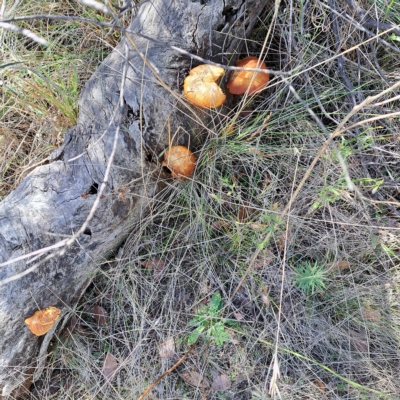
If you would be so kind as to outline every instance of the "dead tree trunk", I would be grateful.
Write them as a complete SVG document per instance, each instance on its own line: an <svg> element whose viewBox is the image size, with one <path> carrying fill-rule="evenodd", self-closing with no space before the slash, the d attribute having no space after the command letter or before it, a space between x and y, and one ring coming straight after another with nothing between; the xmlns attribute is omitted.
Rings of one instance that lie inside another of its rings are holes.
<svg viewBox="0 0 400 400"><path fill-rule="evenodd" d="M78 124L67 133L63 146L54 153L49 163L35 169L22 182L0 205L0 384L4 396L8 394L31 374L45 358L48 343L56 327L42 337L33 336L23 321L38 309L55 306L62 310L62 317L74 307L90 281L98 264L116 250L139 219L158 190L158 177L160 170L152 160L168 146L168 120L173 132L180 131L173 144L198 145L211 114L186 105L181 96L181 84L189 69L200 63L187 55L172 49L171 45L207 59L227 64L251 29L266 0L151 0L143 3L120 45L109 55L85 86L81 97ZM82 234L67 247L64 242L81 229L97 198L98 206ZM53 245L59 248L40 252L34 252ZM30 253L29 257L16 261L10 261ZM112 165L107 180L107 165ZM100 197L100 190L106 179L104 190Z"/></svg>

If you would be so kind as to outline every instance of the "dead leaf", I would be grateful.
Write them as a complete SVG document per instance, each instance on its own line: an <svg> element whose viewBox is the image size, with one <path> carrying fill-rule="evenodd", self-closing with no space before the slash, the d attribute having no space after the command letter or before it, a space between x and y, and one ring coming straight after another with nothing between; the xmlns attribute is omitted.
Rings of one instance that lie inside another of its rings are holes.
<svg viewBox="0 0 400 400"><path fill-rule="evenodd" d="M246 222L256 211L256 209L250 206L250 203L246 202L244 202L239 208L237 217L237 221L243 223L241 222Z"/></svg>
<svg viewBox="0 0 400 400"><path fill-rule="evenodd" d="M364 318L367 320L374 322L379 322L381 319L381 314L379 310L371 308L372 307L366 306L368 307L365 307L361 310L363 318Z"/></svg>
<svg viewBox="0 0 400 400"><path fill-rule="evenodd" d="M262 294L261 297L263 302L268 309L270 305L270 303L269 296L264 294Z"/></svg>
<svg viewBox="0 0 400 400"><path fill-rule="evenodd" d="M356 349L361 353L367 353L368 351L368 345L367 338L363 335L359 333L353 332L350 333L351 342Z"/></svg>
<svg viewBox="0 0 400 400"><path fill-rule="evenodd" d="M218 221L214 221L211 225L211 229L214 231L220 231L218 232L227 231L230 227L230 223L225 221L217 220Z"/></svg>
<svg viewBox="0 0 400 400"><path fill-rule="evenodd" d="M267 171L264 175L262 186L262 190L264 190L268 188L271 184L273 180L271 176Z"/></svg>
<svg viewBox="0 0 400 400"><path fill-rule="evenodd" d="M346 260L341 260L337 262L328 263L327 268L331 270L332 271L349 269L350 267L350 263Z"/></svg>
<svg viewBox="0 0 400 400"><path fill-rule="evenodd" d="M282 233L278 238L276 243L279 251L282 251L285 245L290 242L289 236L288 238L286 234L286 233Z"/></svg>
<svg viewBox="0 0 400 400"><path fill-rule="evenodd" d="M230 337L230 342L235 345L238 345L240 342L237 338L236 334L233 331L229 330L228 333Z"/></svg>
<svg viewBox="0 0 400 400"><path fill-rule="evenodd" d="M253 223L249 223L247 226L252 229L258 231L265 231L268 227L268 225L267 224Z"/></svg>
<svg viewBox="0 0 400 400"><path fill-rule="evenodd" d="M159 345L159 353L161 358L165 360L173 359L176 353L174 340L171 336L170 338L167 338L164 342Z"/></svg>
<svg viewBox="0 0 400 400"><path fill-rule="evenodd" d="M245 318L244 315L238 312L234 312L233 315L236 320L239 321L243 320Z"/></svg>
<svg viewBox="0 0 400 400"><path fill-rule="evenodd" d="M253 108L249 107L244 109L240 112L240 117L242 118L246 118L250 116L253 112Z"/></svg>
<svg viewBox="0 0 400 400"><path fill-rule="evenodd" d="M190 385L197 387L203 387L201 388L206 389L210 388L210 384L208 380L198 372L194 370L190 369L188 369L183 372L179 373L179 375L184 381Z"/></svg>
<svg viewBox="0 0 400 400"><path fill-rule="evenodd" d="M160 259L156 257L153 257L149 259L141 262L141 265L148 269L153 270L157 268L160 263L163 263Z"/></svg>
<svg viewBox="0 0 400 400"><path fill-rule="evenodd" d="M102 307L98 305L92 306L90 311L94 319L98 326L102 326L106 324L108 315L107 311Z"/></svg>
<svg viewBox="0 0 400 400"><path fill-rule="evenodd" d="M325 390L325 387L322 381L317 379L318 380L315 380L316 387L317 385L318 387L324 394Z"/></svg>
<svg viewBox="0 0 400 400"><path fill-rule="evenodd" d="M366 342L354 340L353 343L354 347L361 353L367 353L368 349Z"/></svg>
<svg viewBox="0 0 400 400"><path fill-rule="evenodd" d="M267 287L262 287L261 294L261 298L266 307L269 308L270 305L269 290Z"/></svg>
<svg viewBox="0 0 400 400"><path fill-rule="evenodd" d="M74 314L69 321L69 322L66 327L63 331L62 333L62 337L66 337L73 334L78 334L86 337L90 337L90 333L80 324L78 323L78 319Z"/></svg>
<svg viewBox="0 0 400 400"><path fill-rule="evenodd" d="M114 377L116 372L118 368L118 364L117 360L114 355L108 352L105 358L102 370L102 373L105 378L107 382L111 382Z"/></svg>
<svg viewBox="0 0 400 400"><path fill-rule="evenodd" d="M231 387L231 382L229 378L226 375L222 374L215 378L212 384L211 388L213 392L223 392L227 390Z"/></svg>
<svg viewBox="0 0 400 400"><path fill-rule="evenodd" d="M237 308L241 308L242 307L246 309L247 308L251 308L252 304L252 300L250 297L244 290L240 289L239 289L235 295L233 299L233 303Z"/></svg>
<svg viewBox="0 0 400 400"><path fill-rule="evenodd" d="M65 337L73 333L74 330L78 322L77 318L74 314L69 321L67 325L62 333L62 336Z"/></svg>
<svg viewBox="0 0 400 400"><path fill-rule="evenodd" d="M145 261L141 262L141 265L148 269L153 270L153 273L154 281L157 282L164 276L166 270L167 264L164 260L160 260L162 259L155 257L153 257Z"/></svg>
<svg viewBox="0 0 400 400"><path fill-rule="evenodd" d="M265 250L261 251L256 260L254 264L254 268L257 269L259 269L264 268L268 266L273 262L274 258L274 256L272 252L268 250Z"/></svg>

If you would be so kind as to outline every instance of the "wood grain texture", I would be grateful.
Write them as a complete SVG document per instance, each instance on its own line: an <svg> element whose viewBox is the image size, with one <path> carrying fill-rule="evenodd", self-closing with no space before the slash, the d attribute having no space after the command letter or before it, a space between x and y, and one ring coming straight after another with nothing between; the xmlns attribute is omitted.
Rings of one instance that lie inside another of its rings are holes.
<svg viewBox="0 0 400 400"><path fill-rule="evenodd" d="M34 169L0 205L0 263L56 243L77 232L84 222L97 196L97 191L103 181L108 161L112 150L116 129L120 126L116 152L105 192L87 230L64 253L44 262L31 273L0 287L0 386L5 396L25 380L43 357L56 326L45 336L38 338L30 332L24 321L37 310L52 306L62 309L61 317L74 307L89 283L98 265L118 248L146 210L158 190L159 167L148 161L149 155L156 156L168 146L167 120L170 120L172 133L181 128L174 144L199 146L206 133L203 126L210 122L211 116L207 110L196 109L179 101L182 96L181 84L189 69L199 63L163 45L160 41L211 60L228 64L232 54L238 50L251 29L258 14L265 5L266 0L216 0L202 1L155 0L144 2L130 26L129 34L140 53L126 37L100 66L87 83L81 95L78 123L67 133L62 147L54 152L49 163ZM32 261L32 257L0 267L0 281L24 271L45 257L46 252ZM123 90L124 104L119 108L118 103L121 90ZM126 80L122 79L124 65L127 65ZM158 42L150 41L142 36L155 38ZM122 189L125 194L122 200L120 195Z"/></svg>

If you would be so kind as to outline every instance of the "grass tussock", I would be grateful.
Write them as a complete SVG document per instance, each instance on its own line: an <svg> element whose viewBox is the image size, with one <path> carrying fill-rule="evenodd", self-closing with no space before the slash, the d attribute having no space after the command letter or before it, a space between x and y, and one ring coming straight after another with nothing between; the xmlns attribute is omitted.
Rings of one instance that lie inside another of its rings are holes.
<svg viewBox="0 0 400 400"><path fill-rule="evenodd" d="M144 219L127 240L116 259L103 264L64 332L55 339L46 370L33 389L32 398L61 398L135 399L184 355L184 361L153 386L147 399L370 399L399 398L400 330L399 284L400 276L400 195L399 116L384 116L399 112L399 101L386 101L398 95L399 88L364 106L346 124L356 126L334 137L323 153L319 150L355 105L387 89L400 79L400 37L394 31L376 38L360 27L344 0L327 3L316 1L281 2L276 18L268 5L242 55L258 55L266 39L266 65L276 70L293 72L286 80L276 76L262 93L246 99L239 97L227 120L215 112L215 132L196 153L198 160L193 178L183 181L169 180ZM35 21L35 29L54 42L46 54L8 33L5 39L11 59L22 63L2 71L9 89L2 92L1 133L11 138L2 158L2 192L10 190L28 164L44 157L62 140L58 133L75 123L78 90L102 58L105 46L104 34L85 24ZM386 24L400 24L400 6L395 2L362 2L370 18ZM31 10L18 10L18 14L32 12L48 3L30 3ZM82 16L91 11L74 4L72 12ZM237 121L232 132L226 133L230 120ZM54 7L69 7L64 3L54 3ZM356 188L351 190L349 178ZM368 123L361 121L377 117Z"/></svg>

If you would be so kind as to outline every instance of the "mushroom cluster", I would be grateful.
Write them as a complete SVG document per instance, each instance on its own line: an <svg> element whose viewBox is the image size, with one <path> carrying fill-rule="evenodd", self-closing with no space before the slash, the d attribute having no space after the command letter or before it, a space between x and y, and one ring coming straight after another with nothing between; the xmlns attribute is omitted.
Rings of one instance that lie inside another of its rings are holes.
<svg viewBox="0 0 400 400"><path fill-rule="evenodd" d="M192 69L189 73L184 82L184 93L189 102L193 105L203 108L215 108L221 106L227 98L217 83L217 82L224 74L225 70L221 67L208 64L203 64ZM255 71L238 70L233 72L226 86L231 94L242 94L246 93L251 94L256 93L263 89L269 82L269 74ZM170 170L174 178L186 178L194 171L196 160L192 152L187 148L183 146L171 146L164 154L164 160L162 164ZM247 57L237 61L236 66L244 68L248 68L267 69L266 64L261 60L255 57ZM232 133L234 125L232 124L227 127L225 134Z"/></svg>
<svg viewBox="0 0 400 400"><path fill-rule="evenodd" d="M184 93L189 102L196 106L204 108L215 108L220 106L224 103L226 96L216 82L224 75L224 68L208 64L202 64L192 69L189 73L184 82ZM239 95L246 93L251 94L256 93L266 87L269 81L269 73L244 70L238 70L233 72L226 86L231 94ZM266 64L262 60L251 56L237 61L236 66L242 68L267 70Z"/></svg>

